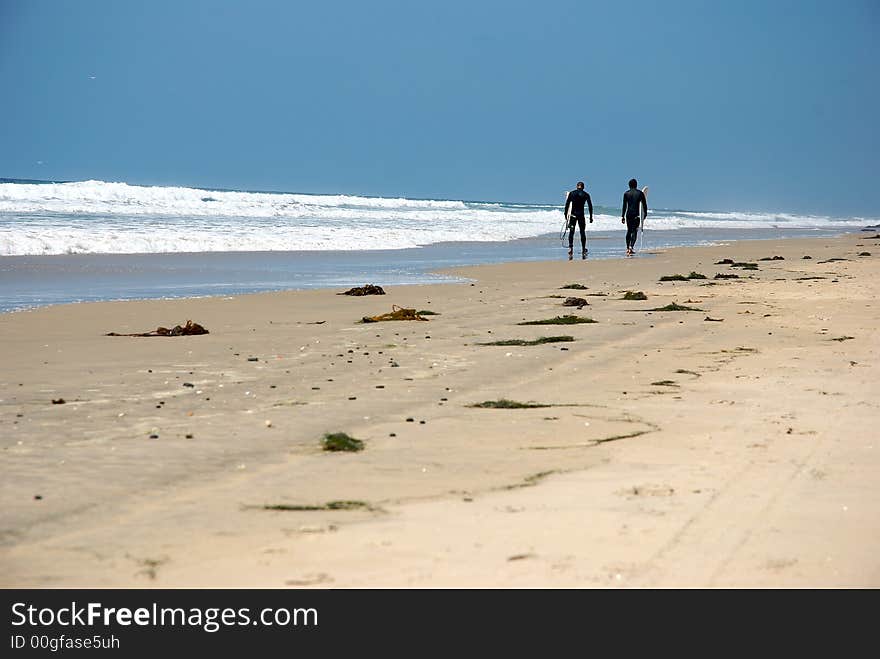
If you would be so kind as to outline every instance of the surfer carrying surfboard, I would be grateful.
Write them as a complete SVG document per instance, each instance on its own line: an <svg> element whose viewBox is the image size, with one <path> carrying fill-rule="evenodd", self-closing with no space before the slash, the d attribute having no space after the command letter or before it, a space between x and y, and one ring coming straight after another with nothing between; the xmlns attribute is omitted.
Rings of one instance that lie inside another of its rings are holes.
<svg viewBox="0 0 880 659"><path fill-rule="evenodd" d="M633 178L629 182L629 189L623 194L622 218L621 222L627 224L626 243L626 254L630 255L634 254L634 248L638 235L638 231L641 219L647 215L647 201L645 193L637 188L637 180Z"/></svg>
<svg viewBox="0 0 880 659"><path fill-rule="evenodd" d="M567 195L565 204L564 213L568 223L569 232L568 251L568 259L573 260L573 245L575 225L579 227L582 246L582 258L586 259L587 255L585 223L585 205L587 205L589 210L589 222L593 223L593 208L590 195L585 191L583 182L578 182L575 190L570 191Z"/></svg>

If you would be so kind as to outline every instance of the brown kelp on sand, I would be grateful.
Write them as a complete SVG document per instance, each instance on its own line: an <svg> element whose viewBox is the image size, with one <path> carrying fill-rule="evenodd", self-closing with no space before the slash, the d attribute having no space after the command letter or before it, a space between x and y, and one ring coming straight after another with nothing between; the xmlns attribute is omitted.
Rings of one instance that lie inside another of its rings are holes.
<svg viewBox="0 0 880 659"><path fill-rule="evenodd" d="M210 332L201 325L188 319L183 326L177 325L170 329L160 326L155 331L139 333L124 333L108 332L105 336L153 337L168 337L198 335L208 334Z"/></svg>
<svg viewBox="0 0 880 659"><path fill-rule="evenodd" d="M388 313L375 316L364 316L361 322L365 323L369 323L387 321L402 321L406 320L425 321L429 321L414 309L400 307L396 305L392 305L392 311Z"/></svg>

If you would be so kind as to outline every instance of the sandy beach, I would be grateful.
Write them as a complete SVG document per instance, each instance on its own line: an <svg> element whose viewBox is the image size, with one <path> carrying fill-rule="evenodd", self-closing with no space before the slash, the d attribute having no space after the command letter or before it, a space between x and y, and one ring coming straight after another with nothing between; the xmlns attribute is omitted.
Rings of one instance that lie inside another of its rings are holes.
<svg viewBox="0 0 880 659"><path fill-rule="evenodd" d="M205 587L880 587L880 364L877 357L880 321L880 240L866 232L833 238L738 242L723 246L678 248L631 260L513 263L454 269L472 283L386 287L386 296L337 296L344 288L180 300L84 303L0 315L0 456L4 476L0 485L0 586ZM209 335L165 338L107 337L183 324L188 318L207 327ZM361 323L362 317L388 313L393 305L435 312L425 321ZM360 452L325 452L320 441L329 432L344 432L365 442ZM483 345L495 341L562 336L574 340L533 345ZM568 314L597 321L571 325L519 325ZM474 408L474 404L504 400L543 406L518 409ZM660 282L660 277L694 272L707 278ZM583 308L561 306L569 295L585 299ZM647 300L623 300L625 291L643 291ZM673 302L696 311L657 311Z"/></svg>

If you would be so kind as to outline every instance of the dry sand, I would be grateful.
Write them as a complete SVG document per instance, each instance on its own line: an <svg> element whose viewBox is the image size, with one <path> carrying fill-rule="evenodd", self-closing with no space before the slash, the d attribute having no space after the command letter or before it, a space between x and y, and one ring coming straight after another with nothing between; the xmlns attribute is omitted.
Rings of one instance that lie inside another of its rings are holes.
<svg viewBox="0 0 880 659"><path fill-rule="evenodd" d="M634 260L505 264L458 269L475 283L396 287L383 296L352 298L321 290L206 299L75 304L1 315L0 428L3 476L0 527L0 586L285 586L358 587L880 586L880 394L878 364L880 241L864 233L832 239L746 242L720 247L678 249ZM190 319L207 326L210 335L172 338L106 337L103 333L144 331ZM438 312L428 320L358 324L361 317L389 312L393 304ZM323 432L345 431L367 445L358 454L322 451ZM575 342L511 347L479 345L490 340L570 335ZM599 322L568 326L517 326L569 312ZM503 399L552 405L533 409L478 409L470 404ZM659 284L659 276L695 270L710 279ZM266 510L264 506L315 506L352 501L348 509ZM757 272L713 264L722 258L756 262ZM565 309L559 296L584 296L590 306ZM675 301L705 311L649 312ZM645 291L647 301L621 301L625 290ZM559 290L570 281L588 286L586 291ZM739 273L740 279L714 280L715 273Z"/></svg>

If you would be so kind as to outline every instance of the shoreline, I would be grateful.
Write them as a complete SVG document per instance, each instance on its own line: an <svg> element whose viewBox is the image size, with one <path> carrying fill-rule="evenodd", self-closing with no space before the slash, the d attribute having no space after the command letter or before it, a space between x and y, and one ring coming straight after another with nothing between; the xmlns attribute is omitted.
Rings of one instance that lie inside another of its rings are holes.
<svg viewBox="0 0 880 659"><path fill-rule="evenodd" d="M392 285L429 284L455 280L436 271L455 267L510 262L554 261L566 255L556 234L546 234L532 238L493 242L450 242L396 250L268 252L195 252L13 256L0 257L0 313L73 302L178 299L236 295L278 290L309 290L339 286L361 286L371 278ZM804 229L702 230L648 231L649 238L641 258L657 250L679 246L747 240L841 235L841 230ZM591 260L624 258L621 248L623 237L619 232L591 231L588 238Z"/></svg>
<svg viewBox="0 0 880 659"><path fill-rule="evenodd" d="M3 586L498 586L877 586L880 582L877 453L868 433L878 416L876 264L880 243L860 234L670 249L649 259L517 262L443 269L473 282L386 287L389 295L347 299L336 288L197 298L111 302L42 307L25 314L0 314L7 371L0 386L5 474L0 544ZM101 336L182 324L187 317L208 327L209 336L150 339ZM439 312L427 322L356 323L361 317L390 311L392 304ZM361 453L332 454L320 450L320 436L339 429L367 442ZM490 340L572 334L571 343L511 347L478 345ZM595 324L535 327L516 323L567 314L594 317ZM477 409L470 404L504 399L553 405L534 409ZM710 279L659 284L659 276L694 270ZM583 295L590 304L576 311L548 295ZM673 301L706 311L669 313L648 310ZM714 265L722 258L756 262L757 272ZM625 289L645 291L647 302L620 301ZM559 290L572 280L587 285L586 291ZM714 273L739 274L740 279L713 280Z"/></svg>

